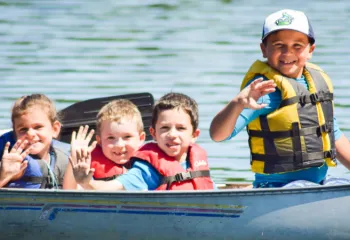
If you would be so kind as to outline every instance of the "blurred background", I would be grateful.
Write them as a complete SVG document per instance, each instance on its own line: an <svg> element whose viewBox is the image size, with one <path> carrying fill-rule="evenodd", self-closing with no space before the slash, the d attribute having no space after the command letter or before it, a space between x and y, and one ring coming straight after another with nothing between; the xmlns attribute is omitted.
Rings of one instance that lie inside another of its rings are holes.
<svg viewBox="0 0 350 240"><path fill-rule="evenodd" d="M22 95L40 92L45 94L55 101L58 111L77 101L93 98L139 92L151 92L155 99L170 91L185 93L194 98L199 104L201 134L198 143L207 150L213 177L216 182L253 181L253 174L250 170L247 135L244 130L232 140L221 143L214 143L209 136L209 125L215 114L239 92L239 87L245 73L251 64L257 59L262 59L259 45L263 22L266 16L275 11L286 8L304 11L312 23L316 36L316 49L313 56L312 62L320 65L332 78L335 89L335 112L339 126L346 136L350 139L350 101L349 60L350 30L348 26L350 22L350 2L346 0L333 1L321 0L306 1L302 0L287 1L267 0L138 0L119 1L115 0L62 0L58 1L32 0L0 0L0 129L11 128L10 111L13 102ZM339 164L337 168L330 169L329 173L335 176L346 176L349 172Z"/></svg>

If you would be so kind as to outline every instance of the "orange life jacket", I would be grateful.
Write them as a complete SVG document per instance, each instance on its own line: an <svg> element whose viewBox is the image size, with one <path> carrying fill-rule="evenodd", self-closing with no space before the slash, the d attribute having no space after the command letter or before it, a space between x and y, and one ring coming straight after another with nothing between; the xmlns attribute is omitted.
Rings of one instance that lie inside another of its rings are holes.
<svg viewBox="0 0 350 240"><path fill-rule="evenodd" d="M132 158L133 161L138 160L145 161L151 164L159 173L162 177L160 186L155 190L201 190L212 189L214 188L214 184L210 176L209 168L206 151L197 145L196 144L190 145L188 153L190 167L185 170L178 161L164 153L158 146L156 143L149 143L140 148Z"/></svg>
<svg viewBox="0 0 350 240"><path fill-rule="evenodd" d="M91 156L91 168L95 168L94 176L93 176L95 180L103 180L107 181L115 179L117 177L122 174L126 173L128 168L130 168L130 164L128 163L125 165L120 165L107 158L103 153L101 146L97 145L95 149L92 151Z"/></svg>

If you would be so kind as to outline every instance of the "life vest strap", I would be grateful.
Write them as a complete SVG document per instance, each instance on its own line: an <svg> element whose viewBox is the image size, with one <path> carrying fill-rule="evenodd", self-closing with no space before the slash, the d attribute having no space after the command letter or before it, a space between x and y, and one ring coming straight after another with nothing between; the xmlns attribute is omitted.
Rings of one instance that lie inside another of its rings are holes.
<svg viewBox="0 0 350 240"><path fill-rule="evenodd" d="M320 91L321 92L311 94L309 95L305 95L292 97L281 101L279 108L297 103L300 103L302 106L308 103L312 103L314 104L318 102L331 101L333 100L333 93L327 92L327 93Z"/></svg>
<svg viewBox="0 0 350 240"><path fill-rule="evenodd" d="M291 130L285 131L277 131L251 130L247 130L250 137L272 138L285 138L299 136L304 136L311 135L315 134L319 136L323 133L329 133L333 131L333 125L329 123L326 123L322 125L317 127L313 127L301 128L298 135L295 135L295 131Z"/></svg>
<svg viewBox="0 0 350 240"><path fill-rule="evenodd" d="M94 180L109 181L116 179L118 175L114 175L114 176L102 178L98 178L94 177Z"/></svg>
<svg viewBox="0 0 350 240"><path fill-rule="evenodd" d="M290 155L278 156L280 155L264 154L252 154L252 159L254 160L267 162L272 161L278 160L278 162L285 163L291 163L295 162L296 155L294 153ZM321 159L329 158L334 159L336 155L334 151L333 150L329 150L329 151L322 152L302 153L301 152L301 156L302 160L306 161L310 161L314 160Z"/></svg>
<svg viewBox="0 0 350 240"><path fill-rule="evenodd" d="M174 182L181 182L189 180L200 177L210 177L210 171L208 170L198 170L196 171L182 172L178 173L173 176L163 177L161 181L161 185L163 184L167 184L167 190L170 189L171 184Z"/></svg>
<svg viewBox="0 0 350 240"><path fill-rule="evenodd" d="M30 176L24 176L21 178L21 182L22 181L34 184L39 184L41 185L40 188L50 188L54 187L54 183L51 181L51 177L47 176L48 177ZM61 178L58 184L58 187L62 187L63 178L62 180Z"/></svg>

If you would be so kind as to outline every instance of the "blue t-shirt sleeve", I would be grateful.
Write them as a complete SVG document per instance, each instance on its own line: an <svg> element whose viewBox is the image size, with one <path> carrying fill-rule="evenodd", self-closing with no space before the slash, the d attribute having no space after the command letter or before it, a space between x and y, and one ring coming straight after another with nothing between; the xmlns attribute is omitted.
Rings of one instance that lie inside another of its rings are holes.
<svg viewBox="0 0 350 240"><path fill-rule="evenodd" d="M118 177L117 179L123 186L125 190L155 190L160 184L161 177L160 175L149 163L141 161L135 161L132 168L126 173Z"/></svg>
<svg viewBox="0 0 350 240"><path fill-rule="evenodd" d="M6 143L9 142L10 142L10 146L13 146L15 143L16 142L15 137L13 131L9 131L11 132L4 133L4 134L0 136L0 160L2 159L4 148Z"/></svg>

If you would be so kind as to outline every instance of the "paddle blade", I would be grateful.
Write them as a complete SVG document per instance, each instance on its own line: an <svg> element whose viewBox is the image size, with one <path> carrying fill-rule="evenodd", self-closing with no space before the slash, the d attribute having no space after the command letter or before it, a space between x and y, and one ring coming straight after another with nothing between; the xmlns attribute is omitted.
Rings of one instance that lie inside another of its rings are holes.
<svg viewBox="0 0 350 240"><path fill-rule="evenodd" d="M151 140L152 138L149 132L149 127L151 126L152 114L152 108L154 103L154 99L151 93L138 93L134 94L130 94L122 95L91 99L75 103L59 112L61 119L62 127L59 141L70 143L72 131L77 131L81 125L89 125L89 129L96 129L96 118L97 114L102 107L109 102L113 100L122 99L127 99L134 103L138 108L141 113L144 126L144 129L146 133L146 140Z"/></svg>

